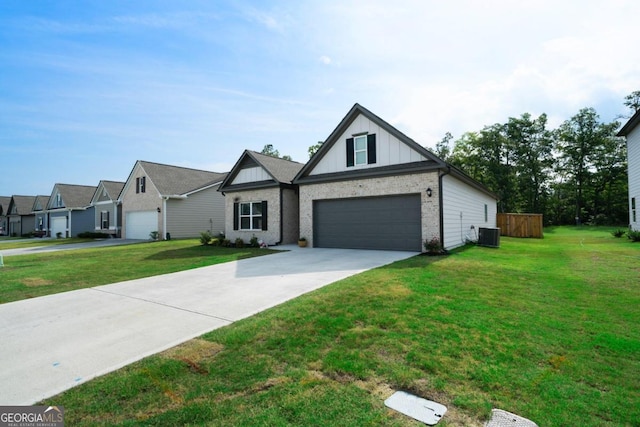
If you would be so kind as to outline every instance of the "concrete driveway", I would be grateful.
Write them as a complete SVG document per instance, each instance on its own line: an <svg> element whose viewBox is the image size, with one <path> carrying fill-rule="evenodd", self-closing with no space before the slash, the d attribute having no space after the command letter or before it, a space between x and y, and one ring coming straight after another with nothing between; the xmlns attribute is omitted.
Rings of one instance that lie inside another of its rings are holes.
<svg viewBox="0 0 640 427"><path fill-rule="evenodd" d="M23 255L70 250L122 245L146 242L145 240L139 240L114 238L114 239L95 240L79 243L62 244L58 245L38 246L34 247L10 249L2 250L2 243L0 243L0 253L4 256ZM11 242L9 239L5 242Z"/></svg>
<svg viewBox="0 0 640 427"><path fill-rule="evenodd" d="M99 376L208 332L349 276L416 255L411 252L305 248L290 246L290 251L176 273L74 291L0 305L0 405L29 405Z"/></svg>

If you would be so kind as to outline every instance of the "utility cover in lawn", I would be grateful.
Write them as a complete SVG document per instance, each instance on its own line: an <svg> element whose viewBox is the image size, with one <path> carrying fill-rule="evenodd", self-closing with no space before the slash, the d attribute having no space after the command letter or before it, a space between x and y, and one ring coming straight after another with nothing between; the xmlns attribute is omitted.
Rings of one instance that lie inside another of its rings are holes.
<svg viewBox="0 0 640 427"><path fill-rule="evenodd" d="M388 407L424 423L430 425L434 425L438 423L447 411L447 409L444 405L418 397L402 391L398 391L385 400L385 405Z"/></svg>

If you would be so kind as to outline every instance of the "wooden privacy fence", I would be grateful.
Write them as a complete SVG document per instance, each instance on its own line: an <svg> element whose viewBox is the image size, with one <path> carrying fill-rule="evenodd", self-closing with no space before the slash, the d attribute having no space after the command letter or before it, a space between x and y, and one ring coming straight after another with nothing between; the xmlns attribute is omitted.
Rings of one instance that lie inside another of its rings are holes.
<svg viewBox="0 0 640 427"><path fill-rule="evenodd" d="M527 214L505 213L499 213L497 216L497 227L501 228L500 234L504 236L526 238L543 238L543 214Z"/></svg>

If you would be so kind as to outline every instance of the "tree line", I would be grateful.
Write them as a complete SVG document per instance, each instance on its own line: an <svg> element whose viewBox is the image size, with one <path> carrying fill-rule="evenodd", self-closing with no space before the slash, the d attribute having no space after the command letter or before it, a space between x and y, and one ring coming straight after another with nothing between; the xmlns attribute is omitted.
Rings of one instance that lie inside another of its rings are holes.
<svg viewBox="0 0 640 427"><path fill-rule="evenodd" d="M620 121L603 122L594 108L584 108L555 129L549 129L546 113L535 117L528 113L509 118L506 123L496 123L476 132L467 132L455 141L449 132L437 143L434 153L485 185L499 196L498 211L513 213L539 213L544 215L546 224L596 224L623 225L628 224L628 190L626 145L624 139L616 136ZM640 107L640 90L626 96L624 104L636 112Z"/></svg>

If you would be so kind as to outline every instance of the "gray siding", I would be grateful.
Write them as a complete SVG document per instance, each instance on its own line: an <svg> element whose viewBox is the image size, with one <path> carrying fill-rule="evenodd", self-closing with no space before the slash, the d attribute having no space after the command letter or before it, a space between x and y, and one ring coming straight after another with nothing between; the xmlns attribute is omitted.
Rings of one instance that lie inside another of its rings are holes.
<svg viewBox="0 0 640 427"><path fill-rule="evenodd" d="M495 199L449 175L445 175L442 179L443 209L443 223L444 247L449 249L464 245L467 239L477 240L477 232L479 227L487 227L492 228L496 226L497 203ZM487 217L485 222L485 205L487 205Z"/></svg>
<svg viewBox="0 0 640 427"><path fill-rule="evenodd" d="M79 234L85 232L94 232L94 209L95 208L91 207L85 210L81 210L71 211L71 237L75 237Z"/></svg>
<svg viewBox="0 0 640 427"><path fill-rule="evenodd" d="M201 232L208 231L215 235L224 232L225 224L224 196L217 191L216 187L212 187L192 194L185 199L170 199L166 203L167 232L171 234L171 238L183 238L198 237Z"/></svg>
<svg viewBox="0 0 640 427"><path fill-rule="evenodd" d="M94 231L120 235L119 231L122 223L121 214L121 206L119 206L114 202L110 201L106 203L99 203L94 205ZM107 230L102 229L102 212L106 212L109 212L109 229Z"/></svg>

